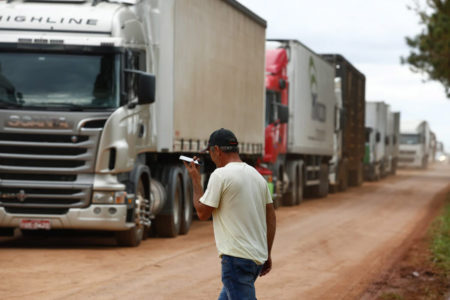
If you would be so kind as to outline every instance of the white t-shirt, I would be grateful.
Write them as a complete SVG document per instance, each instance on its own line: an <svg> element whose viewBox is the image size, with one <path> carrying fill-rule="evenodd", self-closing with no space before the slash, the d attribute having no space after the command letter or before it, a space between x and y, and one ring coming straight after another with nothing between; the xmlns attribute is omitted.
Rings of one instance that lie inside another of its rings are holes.
<svg viewBox="0 0 450 300"><path fill-rule="evenodd" d="M223 254L252 260L258 264L262 264L268 259L266 214L266 204L272 203L269 189L265 180L254 168L242 162L232 162L221 168L217 168L211 175L209 181L207 189L204 194L199 200L204 204L216 208L213 212L213 224L216 244L220 256Z"/></svg>

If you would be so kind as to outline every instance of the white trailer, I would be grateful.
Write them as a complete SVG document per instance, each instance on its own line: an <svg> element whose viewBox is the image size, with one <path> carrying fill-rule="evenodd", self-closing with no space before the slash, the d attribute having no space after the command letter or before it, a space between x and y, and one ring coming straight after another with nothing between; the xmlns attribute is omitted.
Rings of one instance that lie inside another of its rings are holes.
<svg viewBox="0 0 450 300"><path fill-rule="evenodd" d="M277 160L271 168L277 174L281 174L282 182L286 184L284 190L285 196L283 201L285 205L299 204L303 196L303 189L312 196L323 197L328 194L329 184L329 162L333 154L333 146L336 99L335 94L335 71L333 66L320 56L304 45L295 40L270 40L266 47L270 49L285 49L288 54L287 70L288 106L289 112L286 154L278 156Z"/></svg>
<svg viewBox="0 0 450 300"><path fill-rule="evenodd" d="M431 151L431 131L428 122L424 120L415 121L415 120L401 122L400 132L399 161L399 167L413 167L425 169L428 167L429 156Z"/></svg>
<svg viewBox="0 0 450 300"><path fill-rule="evenodd" d="M99 0L59 1L12 0L0 2L0 203L0 231L11 233L14 228L31 229L86 229L115 231L119 245L137 246L151 225L158 235L171 237L188 232L192 218L192 183L178 159L180 154L193 155L205 145L211 132L222 127L233 130L239 140L242 157L251 163L261 156L264 142L264 65L265 21L234 0L103 1ZM206 176L213 169L207 161L203 171Z"/></svg>
<svg viewBox="0 0 450 300"><path fill-rule="evenodd" d="M365 178L369 180L376 180L385 175L387 166L387 152L388 138L387 134L388 120L388 114L389 106L384 102L379 101L375 102L366 102L365 112L366 110L365 121L365 126L369 129L368 131L366 143L366 156L364 168L365 174Z"/></svg>

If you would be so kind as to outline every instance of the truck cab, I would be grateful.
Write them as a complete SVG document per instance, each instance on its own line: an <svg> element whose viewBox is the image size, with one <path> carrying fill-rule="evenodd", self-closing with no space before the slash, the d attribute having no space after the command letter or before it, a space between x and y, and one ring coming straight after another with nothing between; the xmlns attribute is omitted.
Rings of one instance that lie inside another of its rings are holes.
<svg viewBox="0 0 450 300"><path fill-rule="evenodd" d="M132 7L119 1L115 3L78 1L39 2L29 1L8 1L0 4L0 120L0 173L0 224L2 228L42 229L65 228L111 230L119 232L119 239L126 244L135 244L150 219L141 217L150 213L150 192L146 185L139 185L143 178L149 179L149 173L135 174L135 161L139 152L155 146L155 137L149 134L153 118L148 105L155 100L154 76L146 72L153 69L152 54L146 46L148 41L138 17ZM133 176L141 177L136 182Z"/></svg>
<svg viewBox="0 0 450 300"><path fill-rule="evenodd" d="M403 121L401 127L399 151L399 167L412 167L425 169L428 167L430 148L430 131L428 123L425 121Z"/></svg>

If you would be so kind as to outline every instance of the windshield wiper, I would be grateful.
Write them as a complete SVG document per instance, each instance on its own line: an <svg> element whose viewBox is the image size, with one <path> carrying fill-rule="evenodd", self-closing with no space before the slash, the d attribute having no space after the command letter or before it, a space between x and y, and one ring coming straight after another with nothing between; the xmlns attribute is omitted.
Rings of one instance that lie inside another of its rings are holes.
<svg viewBox="0 0 450 300"><path fill-rule="evenodd" d="M82 111L87 107L76 104L70 103L45 103L41 105L39 105L39 107L46 108L52 107L53 108L64 109L62 110L67 109L73 111Z"/></svg>

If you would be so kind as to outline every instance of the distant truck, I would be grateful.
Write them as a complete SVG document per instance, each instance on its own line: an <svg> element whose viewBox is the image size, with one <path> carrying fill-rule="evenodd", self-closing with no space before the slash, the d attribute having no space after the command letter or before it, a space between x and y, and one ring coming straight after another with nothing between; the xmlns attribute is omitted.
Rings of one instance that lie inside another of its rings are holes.
<svg viewBox="0 0 450 300"><path fill-rule="evenodd" d="M437 146L438 148L437 142L438 144L436 135L432 130L430 133L430 148L429 163L433 163L437 160L435 160L437 151Z"/></svg>
<svg viewBox="0 0 450 300"><path fill-rule="evenodd" d="M401 130L399 152L399 167L415 167L425 169L428 167L429 157L431 153L431 131L428 122L423 120L418 121L402 121L400 131Z"/></svg>
<svg viewBox="0 0 450 300"><path fill-rule="evenodd" d="M334 118L339 121L335 123L335 128L334 130L338 132L336 142L334 163L330 167L330 180L331 190L346 190L348 185L353 186L358 186L362 184L363 180L363 162L365 151L365 76L340 54L325 54L321 56L335 67L336 77L340 79L340 88L339 88L342 101L342 106L336 106L336 114L340 116Z"/></svg>
<svg viewBox="0 0 450 300"><path fill-rule="evenodd" d="M366 135L366 145L364 163L364 174L366 180L377 180L384 176L386 173L388 158L387 160L389 142L388 131L388 121L389 107L385 102L380 101L376 102L366 102L365 112L366 111L365 117Z"/></svg>
<svg viewBox="0 0 450 300"><path fill-rule="evenodd" d="M400 129L400 112L393 112L389 111L388 115L387 140L388 143L387 148L387 166L386 170L388 174L395 175L397 170L398 165L399 151Z"/></svg>
<svg viewBox="0 0 450 300"><path fill-rule="evenodd" d="M114 231L119 245L137 246L151 227L157 235L171 237L188 232L192 218L192 184L178 157L182 154L192 156L206 146L211 130L223 127L230 129L238 136L242 158L252 164L264 154L264 51L266 22L234 0L195 1L191 0L138 1L64 0L13 0L0 2L0 232L10 234L18 227L24 230L43 229L81 229ZM320 139L326 139L328 132L322 121L317 121L324 128L313 128L306 134L320 134ZM214 168L210 161L206 161L202 171L206 180ZM311 76L321 72L321 64L305 66ZM328 118L324 110L305 113L307 117ZM316 163L323 173L328 151ZM307 82L313 89L308 97L315 95L318 82ZM302 126L303 119L294 118L297 126ZM294 138L306 138L297 133ZM300 108L293 106L293 113Z"/></svg>
<svg viewBox="0 0 450 300"><path fill-rule="evenodd" d="M336 102L334 91L334 82L335 74L334 67L314 52L296 40L269 40L266 45L266 112L265 149L262 163L270 169L276 179L275 192L279 197L284 205L297 205L303 200L304 188L306 193L316 197L323 197L327 195L329 187L328 183L329 163L333 153L334 113Z"/></svg>

